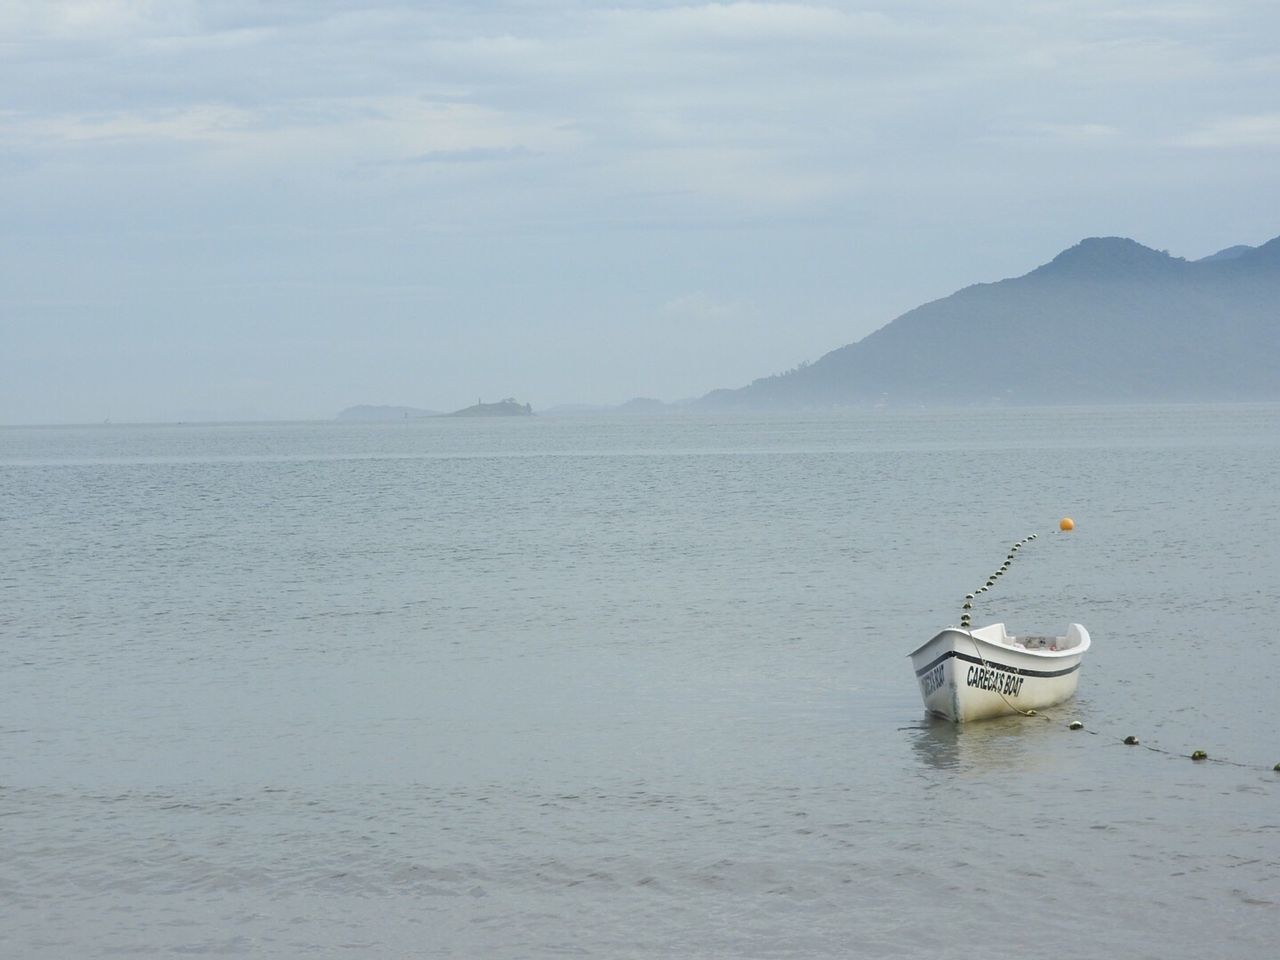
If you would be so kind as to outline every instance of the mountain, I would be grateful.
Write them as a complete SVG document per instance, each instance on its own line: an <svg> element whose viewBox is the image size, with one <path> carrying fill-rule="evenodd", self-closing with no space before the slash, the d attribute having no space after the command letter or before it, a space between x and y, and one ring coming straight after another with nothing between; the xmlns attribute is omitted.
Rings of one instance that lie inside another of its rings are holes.
<svg viewBox="0 0 1280 960"><path fill-rule="evenodd" d="M827 407L884 404L936 404L1238 401L1280 399L1280 237L1258 247L1234 247L1192 263L1123 237L1089 238L1021 277L971 287L911 310L861 340L832 351L811 364L732 390L716 390L697 402L702 409Z"/></svg>
<svg viewBox="0 0 1280 960"><path fill-rule="evenodd" d="M1214 261L1234 259L1254 249L1253 247L1246 245L1236 245L1222 249L1215 253L1201 259L1196 262L1210 262Z"/></svg>

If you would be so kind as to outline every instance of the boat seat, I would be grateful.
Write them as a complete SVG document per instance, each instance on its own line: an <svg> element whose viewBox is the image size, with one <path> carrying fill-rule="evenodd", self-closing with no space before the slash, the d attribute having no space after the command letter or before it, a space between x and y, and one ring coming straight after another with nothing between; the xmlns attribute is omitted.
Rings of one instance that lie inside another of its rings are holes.
<svg viewBox="0 0 1280 960"><path fill-rule="evenodd" d="M1030 635L1021 638L1022 645L1029 649L1051 649L1055 650L1059 649L1059 638L1055 637L1035 635Z"/></svg>

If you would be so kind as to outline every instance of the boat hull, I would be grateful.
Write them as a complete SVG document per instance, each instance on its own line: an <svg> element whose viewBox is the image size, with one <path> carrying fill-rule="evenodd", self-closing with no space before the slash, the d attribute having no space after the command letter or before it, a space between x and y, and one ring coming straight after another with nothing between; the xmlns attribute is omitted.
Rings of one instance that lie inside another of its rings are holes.
<svg viewBox="0 0 1280 960"><path fill-rule="evenodd" d="M1077 690L1081 661L1090 644L1088 633L1080 624L1072 624L1063 637L1015 638L1006 634L1002 623L974 630L947 628L910 654L926 710L955 722L963 722L1012 715L1056 705L1070 698Z"/></svg>

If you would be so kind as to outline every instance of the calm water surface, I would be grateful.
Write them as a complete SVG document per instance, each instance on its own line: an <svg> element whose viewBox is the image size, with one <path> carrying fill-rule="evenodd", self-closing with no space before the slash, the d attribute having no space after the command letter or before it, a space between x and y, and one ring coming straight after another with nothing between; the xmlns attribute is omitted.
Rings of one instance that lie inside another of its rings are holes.
<svg viewBox="0 0 1280 960"><path fill-rule="evenodd" d="M1054 957L1273 957L1280 922L1280 714L1276 711L1280 406L893 413L779 418L564 419L0 429L0 956L42 958L215 954L260 957ZM1019 630L1055 630L1077 618L1095 637L1076 699L1050 716L957 727L925 719L906 653L959 615L959 604L1027 533L1041 533L976 613ZM1052 533L1064 513L1078 522L1072 535Z"/></svg>

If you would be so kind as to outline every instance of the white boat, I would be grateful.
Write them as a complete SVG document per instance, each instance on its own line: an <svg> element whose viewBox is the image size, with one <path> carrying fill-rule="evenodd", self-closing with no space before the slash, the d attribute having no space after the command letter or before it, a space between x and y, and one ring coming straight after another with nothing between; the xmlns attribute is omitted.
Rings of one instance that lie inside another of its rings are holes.
<svg viewBox="0 0 1280 960"><path fill-rule="evenodd" d="M929 711L956 722L1011 715L1057 705L1076 693L1081 662L1090 645L1090 636L1083 626L1072 622L1063 636L1010 635L1002 622L975 629L948 627L910 654L925 706Z"/></svg>

